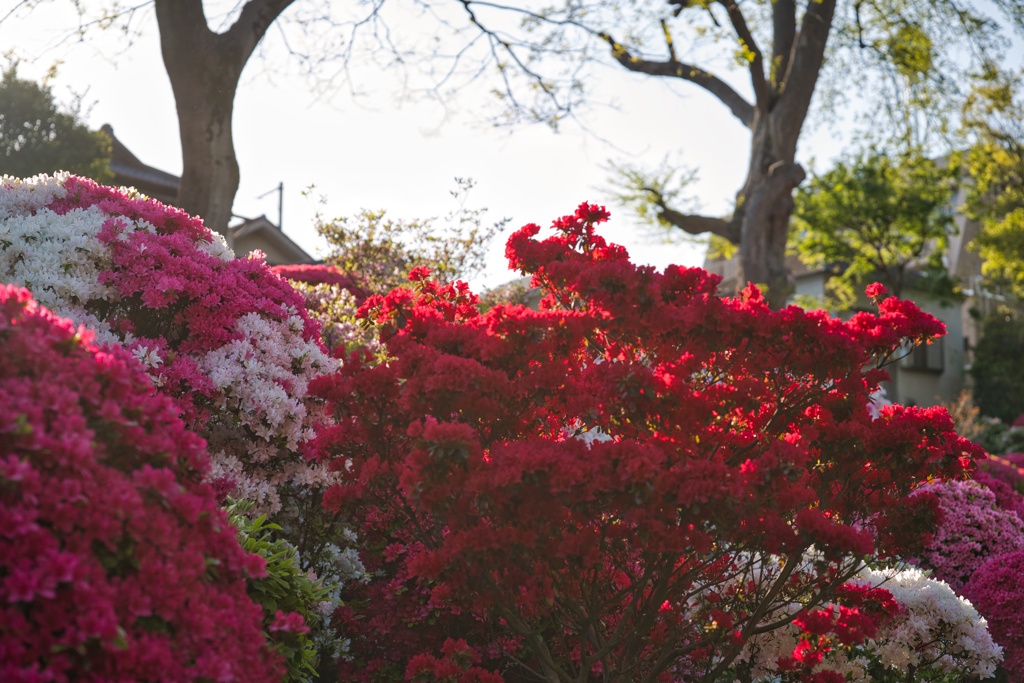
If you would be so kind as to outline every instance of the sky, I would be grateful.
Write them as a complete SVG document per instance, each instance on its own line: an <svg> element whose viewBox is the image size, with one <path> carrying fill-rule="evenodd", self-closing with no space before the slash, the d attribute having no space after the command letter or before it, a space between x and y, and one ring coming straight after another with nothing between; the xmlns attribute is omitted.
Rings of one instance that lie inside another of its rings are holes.
<svg viewBox="0 0 1024 683"><path fill-rule="evenodd" d="M245 69L235 102L234 139L242 172L234 212L247 218L264 214L277 221L277 185L284 182L283 227L287 234L315 257L324 255L324 247L313 226L317 211L328 217L356 214L361 208L386 210L393 217L411 219L445 215L456 206L450 195L456 176L476 181L467 205L487 209L489 219L510 218L507 231L493 243L487 269L471 283L478 290L512 279L502 255L505 236L530 221L545 226L585 200L607 205L613 217L602 233L610 240L627 246L636 263L701 265L703 246L665 242L614 201L607 167L610 160L654 167L667 158L699 171L691 190L703 213L725 216L744 177L749 154L749 134L716 99L694 86L631 74L618 67L607 67L597 74L596 105L579 115L584 128L569 121L557 133L540 124L497 128L487 122L488 90L496 85L484 79L467 87L444 105L425 100L401 101L401 87L390 68L362 64L353 69L359 98L346 85L318 94L289 62L280 32L272 31ZM19 77L38 79L57 63L53 91L60 100L83 94L86 122L95 129L109 122L117 137L144 163L178 175L182 167L173 95L161 59L153 10L144 8L133 16L131 41L115 29L93 30L81 41L68 37L79 21L69 0L52 0L27 10L19 0L0 0L0 47L20 61ZM797 156L805 163L816 157L820 168L837 155L849 130L823 125L805 134ZM739 91L749 90L739 73L730 76ZM405 27L415 29L418 19L410 16Z"/></svg>

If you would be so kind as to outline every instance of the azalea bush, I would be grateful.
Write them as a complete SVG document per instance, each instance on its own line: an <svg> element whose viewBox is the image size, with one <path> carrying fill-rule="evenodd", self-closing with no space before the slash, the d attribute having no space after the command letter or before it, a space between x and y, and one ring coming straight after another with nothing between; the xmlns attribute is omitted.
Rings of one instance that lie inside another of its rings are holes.
<svg viewBox="0 0 1024 683"><path fill-rule="evenodd" d="M892 598L890 618L865 641L843 643L824 652L817 668L842 673L844 681L870 683L913 683L926 680L959 683L964 680L993 678L1002 657L1001 648L993 642L985 620L967 600L956 595L946 583L930 579L919 569L865 568L852 580L851 584L888 591ZM730 672L735 679L753 681L771 681L777 679L780 659L785 659L800 643L806 623L800 619L784 627L756 635L748 641ZM804 609L800 603L794 603L783 612L772 616L778 621L788 613L795 614ZM829 612L841 612L841 607L825 606L817 615L829 617Z"/></svg>
<svg viewBox="0 0 1024 683"><path fill-rule="evenodd" d="M919 489L920 495L929 494L936 496L943 515L930 544L919 556L923 566L933 570L935 576L959 591L977 569L988 559L1024 548L1024 523L1016 513L999 507L995 493L987 487L974 481L949 481L926 484Z"/></svg>
<svg viewBox="0 0 1024 683"><path fill-rule="evenodd" d="M333 265L289 265L272 267L273 272L287 279L294 289L302 295L308 315L321 324L321 337L325 347L337 355L344 356L356 349L367 348L376 351L379 347L375 331L360 323L356 315L359 307L368 295L352 278L343 274Z"/></svg>
<svg viewBox="0 0 1024 683"><path fill-rule="evenodd" d="M1018 550L1007 554L993 557L976 570L962 592L988 621L992 636L1003 648L1005 653L1004 667L1011 681L1021 680L1024 676L1024 613L1021 608L1024 603L1024 586L1020 580L1024 572L1024 550Z"/></svg>
<svg viewBox="0 0 1024 683"><path fill-rule="evenodd" d="M90 331L39 306L24 288L0 284L0 528L0 681L281 681L283 661L264 638L261 608L247 596L247 581L265 575L264 559L244 551L205 478L210 465L201 439L185 428L171 399L157 393L131 353L117 346L97 346Z"/></svg>
<svg viewBox="0 0 1024 683"><path fill-rule="evenodd" d="M286 670L284 681L288 683L300 683L316 676L320 655L318 645L328 638L325 612L329 614L335 604L330 599L330 587L301 567L297 549L280 535L281 526L267 522L265 514L254 518L248 514L252 506L252 501L230 501L225 510L231 523L237 528L242 549L258 555L265 561L265 575L249 580L248 591L250 597L260 605L263 611L263 626L275 649L284 659Z"/></svg>
<svg viewBox="0 0 1024 683"><path fill-rule="evenodd" d="M608 213L586 204L554 224L555 236L538 241L539 226L524 226L508 242L509 263L546 292L539 311L500 304L481 314L466 284L433 282L424 268L412 271L410 286L367 298L360 314L377 325L389 359L381 364L353 352L337 373L313 380L310 392L329 401L335 420L311 445L311 452L332 462L340 481L325 493L325 506L357 525L370 582L348 584L338 616L352 642L346 675L358 680L429 679L456 652L466 665L450 674L481 677L488 671L510 680L718 680L757 635L795 625L799 641L778 663L785 680L840 681L841 674L820 666L827 651L872 638L900 609L886 590L853 582L867 559L902 557L921 550L939 513L934 494L910 495L929 478L963 478L983 451L956 434L944 409L868 405L886 374L881 368L904 343L923 344L944 332L941 322L876 287L868 288L879 314L857 313L848 322L793 307L772 311L755 287L732 299L717 296L718 278L699 269L636 267L623 248L608 244L594 231ZM801 560L813 545L818 558L807 566Z"/></svg>
<svg viewBox="0 0 1024 683"><path fill-rule="evenodd" d="M124 345L146 366L152 382L181 406L186 424L208 441L213 460L212 478L218 480L224 493L254 501L254 513L279 511L284 497L301 495L303 490L325 488L332 479L324 467L303 459L302 450L323 415L322 404L307 395L308 381L337 367L318 341L319 325L306 315L303 298L258 258L236 259L220 237L183 212L129 191L100 186L89 180L72 176L0 179L0 280L27 286L43 305L95 330L99 339Z"/></svg>

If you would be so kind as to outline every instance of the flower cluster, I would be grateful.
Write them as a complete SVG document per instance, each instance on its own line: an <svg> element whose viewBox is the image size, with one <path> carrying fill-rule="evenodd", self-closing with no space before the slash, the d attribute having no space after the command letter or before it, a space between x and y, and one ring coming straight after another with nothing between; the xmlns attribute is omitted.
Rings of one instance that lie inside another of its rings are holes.
<svg viewBox="0 0 1024 683"><path fill-rule="evenodd" d="M465 640L486 669L559 678L642 676L714 681L738 656L759 618L782 604L798 603L810 615L832 603L852 609L829 621L828 633L854 641L869 636L883 615L884 592L861 595L848 587L851 556L896 557L919 545L934 521L935 506L909 495L928 478L958 478L970 470L981 449L956 435L944 409L882 405L874 419L865 407L887 373L872 366L906 343L923 343L944 331L940 323L911 304L891 297L878 301L879 314L859 313L848 322L793 307L774 312L753 286L734 299L717 296L718 278L698 269L637 267L595 232L608 213L588 204L554 224L555 236L539 242L535 224L522 228L508 242L509 263L546 291L540 311L500 304L481 314L465 283L436 283L420 268L410 273L411 286L367 298L360 313L378 326L390 360L377 365L354 353L336 374L315 380L310 391L329 401L337 424L319 434L310 451L332 462L341 481L325 494L325 505L353 520L372 581L347 587L340 616L351 639L352 678L386 677L418 655L437 653L446 639ZM775 555L792 565L813 545L822 555L807 572L754 572L751 558ZM739 589L724 590L740 572L749 578ZM803 632L815 632L823 621L807 618Z"/></svg>
<svg viewBox="0 0 1024 683"><path fill-rule="evenodd" d="M29 287L42 304L96 330L100 339L124 344L145 365L154 384L179 401L187 425L209 440L214 465L212 474L234 495L255 500L259 511L275 512L281 505L281 494L288 488L325 486L332 480L325 468L306 462L299 453L322 417L322 405L306 395L309 380L336 367L318 341L318 325L306 315L302 298L258 258L235 259L221 238L186 213L124 190L103 187L83 178L41 176L25 180L4 177L0 183L0 279Z"/></svg>
<svg viewBox="0 0 1024 683"><path fill-rule="evenodd" d="M987 620L994 640L1002 646L1005 652L1004 666L1011 680L1024 680L1024 612L1020 609L1024 601L1024 588L1020 579L1024 572L1024 549L990 559L975 571L969 582L963 588L963 595L972 602Z"/></svg>
<svg viewBox="0 0 1024 683"><path fill-rule="evenodd" d="M26 289L0 284L0 528L0 679L5 681L222 680L279 681L282 673L280 658L270 649L261 630L261 608L246 596L246 579L264 574L263 559L241 550L233 527L218 508L211 487L202 481L209 463L201 439L185 429L170 398L158 394L126 349L96 346L89 331L38 306Z"/></svg>
<svg viewBox="0 0 1024 683"><path fill-rule="evenodd" d="M912 670L923 676L925 672L954 674L962 678L992 678L1002 658L1001 648L994 643L986 622L970 602L959 596L945 583L927 578L923 572L912 567L901 570L888 569L876 570L864 569L855 581L872 586L879 586L890 592L903 611L882 629L864 648L884 668L905 672Z"/></svg>
<svg viewBox="0 0 1024 683"><path fill-rule="evenodd" d="M274 270L288 278L294 288L305 297L305 303L308 315L321 323L321 337L325 346L336 356L343 356L357 349L366 348L375 353L380 350L375 331L364 325L357 319L356 314L364 298L356 295L352 289L337 284L319 283L291 279L293 274L281 273L280 267Z"/></svg>
<svg viewBox="0 0 1024 683"><path fill-rule="evenodd" d="M500 675L475 666L479 658L464 640L455 641L448 639L442 646L442 659L426 654L419 654L411 660L406 668L405 679L412 682L447 681L454 683L502 683L503 679Z"/></svg>
<svg viewBox="0 0 1024 683"><path fill-rule="evenodd" d="M960 590L976 570L987 560L1024 547L1024 523L1015 513L998 507L995 494L987 487L973 481L950 481L926 484L918 490L922 493L929 493L937 496L943 516L930 545L919 556L923 565L933 570L936 577L947 583L955 590Z"/></svg>
<svg viewBox="0 0 1024 683"><path fill-rule="evenodd" d="M850 583L850 587L886 590L896 606L869 639L859 642L837 636L827 640L827 646L815 648L812 671L833 671L844 675L842 680L852 683L867 683L879 680L936 680L974 678L981 679L992 678L1002 658L1001 648L993 642L985 621L968 601L956 595L947 584L929 579L919 570L911 568L900 570L863 568ZM754 637L747 643L731 672L755 681L772 681L778 674L779 662L809 657L807 632L834 630L836 621L843 618L843 606L832 605L807 615L801 614L790 625ZM798 604L776 613L767 615L763 621L769 623L802 610ZM807 628L811 620L817 621L817 628Z"/></svg>
<svg viewBox="0 0 1024 683"><path fill-rule="evenodd" d="M292 281L306 283L312 285L322 284L336 286L347 290L360 299L365 299L366 295L357 284L353 278L340 272L336 266L316 264L290 264L271 267L273 272L281 277Z"/></svg>

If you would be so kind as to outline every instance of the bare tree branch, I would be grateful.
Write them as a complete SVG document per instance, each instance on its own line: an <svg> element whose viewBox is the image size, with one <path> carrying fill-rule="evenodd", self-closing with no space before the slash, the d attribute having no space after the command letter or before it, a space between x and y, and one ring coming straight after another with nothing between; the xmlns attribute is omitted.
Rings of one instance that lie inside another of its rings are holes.
<svg viewBox="0 0 1024 683"><path fill-rule="evenodd" d="M478 18L471 5L475 4L500 9L514 9L486 2L474 2L474 0L459 0L464 7L472 24L485 34L490 44L492 55L496 62L500 65L502 61L498 53L499 48L512 60L522 73L532 80L554 107L556 114L564 114L569 112L570 105L560 102L554 89L541 75L528 66L516 52L513 45L503 38L495 31L485 26ZM514 90L509 80L507 70L499 67L502 80L505 91L516 108L520 106L514 95ZM540 17L530 12L516 10L534 17Z"/></svg>
<svg viewBox="0 0 1024 683"><path fill-rule="evenodd" d="M671 58L666 61L652 61L633 56L625 47L606 33L598 33L599 37L611 47L612 57L628 70L649 75L679 78L696 84L715 96L748 128L753 127L754 107L730 86L714 75L698 67Z"/></svg>
<svg viewBox="0 0 1024 683"><path fill-rule="evenodd" d="M765 77L762 53L755 40L749 28L736 0L719 0L720 4L725 7L732 25L745 50L750 53L749 70L755 95L755 100L759 108L767 107L770 99L770 92Z"/></svg>
<svg viewBox="0 0 1024 683"><path fill-rule="evenodd" d="M222 34L225 40L234 46L235 58L239 60L239 66L243 67L248 59L271 25L295 0L249 0L244 6L239 17L229 30Z"/></svg>
<svg viewBox="0 0 1024 683"><path fill-rule="evenodd" d="M698 235L709 233L717 235L735 244L740 242L740 226L738 222L708 216L685 214L666 206L660 206L659 217L665 221L689 234Z"/></svg>

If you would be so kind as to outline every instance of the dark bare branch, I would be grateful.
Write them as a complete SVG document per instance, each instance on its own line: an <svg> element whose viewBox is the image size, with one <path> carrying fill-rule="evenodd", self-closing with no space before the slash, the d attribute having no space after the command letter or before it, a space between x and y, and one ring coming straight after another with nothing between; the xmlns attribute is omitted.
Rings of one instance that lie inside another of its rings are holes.
<svg viewBox="0 0 1024 683"><path fill-rule="evenodd" d="M2 24L16 12L20 9L25 6L29 6L30 0L19 0L0 20L0 24Z"/></svg>
<svg viewBox="0 0 1024 683"><path fill-rule="evenodd" d="M239 60L240 67L244 67L246 62L271 25L279 18L282 12L292 4L295 0L249 0L244 6L237 21L222 35L226 41L234 45L235 59Z"/></svg>
<svg viewBox="0 0 1024 683"><path fill-rule="evenodd" d="M527 64L519 55L512 44L500 36L496 31L485 26L479 19L471 5L478 4L485 6L500 8L501 6L485 2L474 2L474 0L460 0L472 24L478 28L488 39L493 59L499 64L503 61L498 53L499 49L515 64L517 68L531 80L552 104L556 115L569 113L570 107L559 101L556 92L544 78ZM519 106L514 94L514 90L509 80L507 70L503 68L499 68L505 92L518 110Z"/></svg>
<svg viewBox="0 0 1024 683"><path fill-rule="evenodd" d="M660 219L680 229L689 234L698 235L709 233L719 236L734 244L738 244L740 240L740 226L738 222L708 216L685 214L668 207L660 207L659 212Z"/></svg>
<svg viewBox="0 0 1024 683"><path fill-rule="evenodd" d="M696 84L715 96L747 127L752 127L754 116L754 106L748 102L728 84L704 69L672 59L665 61L652 61L633 56L626 48L605 32L598 35L611 47L612 57L628 70L639 73L656 76L679 78Z"/></svg>
<svg viewBox="0 0 1024 683"><path fill-rule="evenodd" d="M750 30L736 0L719 0L719 2L726 10L732 25L744 49L749 55L749 62L748 66L757 105L762 108L767 107L770 97L770 93L765 76L763 55Z"/></svg>
<svg viewBox="0 0 1024 683"><path fill-rule="evenodd" d="M161 47L164 56L164 60L173 83L175 74L170 72L175 68L183 73L196 67L210 48L210 44L215 34L209 29L201 0L155 0L154 7L160 31Z"/></svg>
<svg viewBox="0 0 1024 683"><path fill-rule="evenodd" d="M779 90L782 79L787 70L796 36L796 5L795 0L774 0L772 4L773 20L773 51L770 78L770 82L777 94Z"/></svg>

